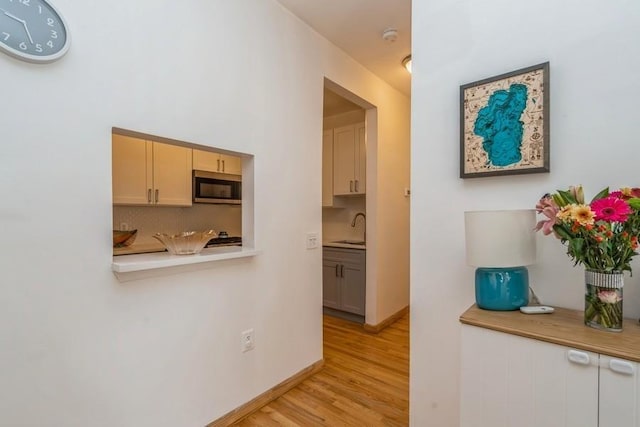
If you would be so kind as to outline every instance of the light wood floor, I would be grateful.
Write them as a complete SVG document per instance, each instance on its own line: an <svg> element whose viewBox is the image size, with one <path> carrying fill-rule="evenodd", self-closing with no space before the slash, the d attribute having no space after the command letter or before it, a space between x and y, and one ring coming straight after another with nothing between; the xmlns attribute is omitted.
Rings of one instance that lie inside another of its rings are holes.
<svg viewBox="0 0 640 427"><path fill-rule="evenodd" d="M257 426L261 427L276 426L409 426L409 316L408 314L376 335L365 333L360 325L330 316L324 316L324 354L325 364L322 370L282 396L239 422L236 426Z"/></svg>

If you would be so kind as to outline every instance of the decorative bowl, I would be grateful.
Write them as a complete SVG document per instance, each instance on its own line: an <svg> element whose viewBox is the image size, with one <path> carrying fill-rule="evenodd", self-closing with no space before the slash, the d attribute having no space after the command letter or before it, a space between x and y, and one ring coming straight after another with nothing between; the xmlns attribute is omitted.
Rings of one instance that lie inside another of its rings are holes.
<svg viewBox="0 0 640 427"><path fill-rule="evenodd" d="M135 240L137 235L137 229L132 230L113 230L113 247L117 248L130 246Z"/></svg>
<svg viewBox="0 0 640 427"><path fill-rule="evenodd" d="M215 230L208 230L203 232L191 231L187 231L172 235L164 233L156 233L153 237L160 241L163 244L170 254L177 255L185 255L198 254L202 250L209 240L217 236Z"/></svg>

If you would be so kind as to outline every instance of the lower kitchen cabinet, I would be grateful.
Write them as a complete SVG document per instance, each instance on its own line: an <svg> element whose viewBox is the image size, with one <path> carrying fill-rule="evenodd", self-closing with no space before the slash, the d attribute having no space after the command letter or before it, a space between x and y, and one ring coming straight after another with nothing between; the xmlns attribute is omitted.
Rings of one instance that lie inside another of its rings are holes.
<svg viewBox="0 0 640 427"><path fill-rule="evenodd" d="M323 306L363 316L365 312L366 278L366 251L357 249L328 248L324 246L323 251Z"/></svg>
<svg viewBox="0 0 640 427"><path fill-rule="evenodd" d="M499 314L510 332L503 332L466 324L462 325L461 358L461 401L460 426L465 427L527 427L531 426L560 427L640 427L638 362L608 355L596 350L599 346L589 341L591 337L602 340L606 351L610 349L611 339L621 335L587 329L577 320L573 326L573 332L563 322L551 317L528 317L533 331L524 330L514 326L510 320L515 319L528 327L520 312ZM574 345L584 336L582 349L557 344L552 333L548 336L536 329L540 320L549 321L552 328L562 328ZM629 339L638 340L640 329L634 327L633 334L619 340L619 348L628 352ZM534 332L536 339L526 337L529 332Z"/></svg>

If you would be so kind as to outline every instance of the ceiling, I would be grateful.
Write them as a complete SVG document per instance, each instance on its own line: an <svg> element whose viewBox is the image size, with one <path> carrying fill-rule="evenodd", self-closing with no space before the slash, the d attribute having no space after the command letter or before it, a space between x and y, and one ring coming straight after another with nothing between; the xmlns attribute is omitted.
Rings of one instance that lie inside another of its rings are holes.
<svg viewBox="0 0 640 427"><path fill-rule="evenodd" d="M408 96L411 90L411 77L401 64L403 58L411 53L411 0L278 0L281 4L327 39L343 50L361 64L392 86ZM389 27L398 30L398 36L395 42L385 41L381 34Z"/></svg>
<svg viewBox="0 0 640 427"><path fill-rule="evenodd" d="M348 112L362 109L362 107L351 102L337 94L326 88L324 89L323 106L323 117L332 116Z"/></svg>

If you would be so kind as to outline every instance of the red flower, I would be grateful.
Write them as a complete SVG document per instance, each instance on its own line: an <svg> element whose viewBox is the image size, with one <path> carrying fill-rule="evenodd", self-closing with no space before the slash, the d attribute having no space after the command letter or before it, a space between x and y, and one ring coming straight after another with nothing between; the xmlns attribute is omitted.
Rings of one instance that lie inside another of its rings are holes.
<svg viewBox="0 0 640 427"><path fill-rule="evenodd" d="M609 195L610 197L614 197L622 199L627 200L631 198L640 198L640 188L635 187L633 188L623 188L618 191L611 192Z"/></svg>
<svg viewBox="0 0 640 427"><path fill-rule="evenodd" d="M595 219L611 222L625 222L631 213L631 209L627 202L615 196L611 196L596 200L591 203L591 208L595 213Z"/></svg>

